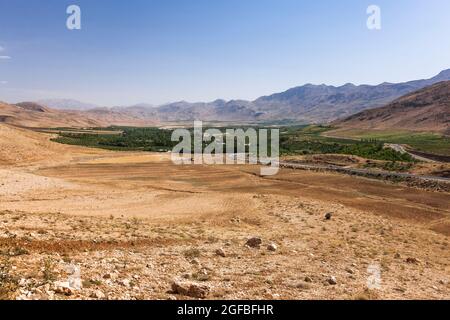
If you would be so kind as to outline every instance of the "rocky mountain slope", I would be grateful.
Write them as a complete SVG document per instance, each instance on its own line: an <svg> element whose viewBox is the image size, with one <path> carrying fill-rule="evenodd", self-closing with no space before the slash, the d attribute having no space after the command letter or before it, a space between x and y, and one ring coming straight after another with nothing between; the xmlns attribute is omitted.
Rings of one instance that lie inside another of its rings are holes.
<svg viewBox="0 0 450 320"><path fill-rule="evenodd" d="M383 83L376 86L347 84L339 87L323 85L314 85L310 84L290 89L284 92L258 98L254 101L236 100L227 101L221 100L206 103L202 102L192 103L183 101L150 108L142 107L121 108L121 111L135 116L153 119L160 121L205 120L214 121L269 121L292 120L308 123L323 123L346 117L364 110L382 106L404 95L441 81L450 80L450 69L430 79L424 80L417 80L404 83Z"/></svg>
<svg viewBox="0 0 450 320"><path fill-rule="evenodd" d="M349 117L343 120L333 123L340 127L344 127L366 129L403 129L417 131L427 131L442 132L450 135L450 81L444 81L414 92L404 96L383 107L364 111Z"/></svg>
<svg viewBox="0 0 450 320"><path fill-rule="evenodd" d="M100 108L84 111L57 110L32 102L27 102L19 103L14 105L0 102L0 123L4 123L17 126L28 127L96 127L115 125L146 126L154 125L155 121L128 114L130 113L116 111L105 108Z"/></svg>

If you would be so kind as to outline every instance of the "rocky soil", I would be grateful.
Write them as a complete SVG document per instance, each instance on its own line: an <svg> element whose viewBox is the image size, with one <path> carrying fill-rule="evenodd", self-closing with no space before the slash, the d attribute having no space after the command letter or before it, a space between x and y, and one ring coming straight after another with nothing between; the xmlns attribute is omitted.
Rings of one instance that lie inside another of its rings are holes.
<svg viewBox="0 0 450 320"><path fill-rule="evenodd" d="M206 218L201 221L185 223L154 223L149 219L118 217L80 217L54 213L40 214L6 211L0 212L0 298L20 299L310 299L450 299L450 262L448 237L414 224L351 210L340 205L280 197L255 195L257 214L242 213L221 221Z"/></svg>

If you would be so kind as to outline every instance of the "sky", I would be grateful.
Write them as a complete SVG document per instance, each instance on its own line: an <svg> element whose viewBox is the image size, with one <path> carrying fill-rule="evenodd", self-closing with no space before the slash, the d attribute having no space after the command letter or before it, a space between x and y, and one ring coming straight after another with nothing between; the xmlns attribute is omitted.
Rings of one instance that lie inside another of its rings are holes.
<svg viewBox="0 0 450 320"><path fill-rule="evenodd" d="M450 66L450 1L446 0L313 0L97 0L0 0L0 101L14 102L56 98L76 99L105 106L130 105L143 102L157 104L183 100L190 101L211 101L217 99L252 99L308 83L338 85L350 82L357 84L376 84L384 82L398 82L431 77ZM78 5L81 10L81 30L69 30L66 26L67 15L66 10L69 5ZM381 10L381 30L368 30L366 23L369 16L366 11L369 5L377 5Z"/></svg>

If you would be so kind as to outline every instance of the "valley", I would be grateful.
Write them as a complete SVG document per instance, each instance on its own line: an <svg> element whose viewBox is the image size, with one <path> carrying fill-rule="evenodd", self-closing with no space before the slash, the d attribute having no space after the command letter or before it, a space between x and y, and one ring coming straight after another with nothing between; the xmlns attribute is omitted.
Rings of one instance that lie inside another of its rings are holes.
<svg viewBox="0 0 450 320"><path fill-rule="evenodd" d="M50 141L56 135L29 131L1 125L3 132L11 131L17 144L23 137L35 142L35 147L27 152L36 156L22 158L21 165L4 163L0 169L0 249L3 279L0 286L0 298L35 299L230 299L425 299L450 297L448 242L450 231L450 197L448 193L330 172L283 168L275 177L261 177L256 165L173 165L168 153L107 150L62 144ZM367 160L355 156L314 154L284 156L286 160L313 163L367 164ZM374 265L382 271L382 289L368 289L367 280ZM261 239L262 246L245 245L254 237ZM194 293L183 293L182 286L194 286ZM305 132L317 132L317 128L307 127ZM330 138L319 136L322 142Z"/></svg>

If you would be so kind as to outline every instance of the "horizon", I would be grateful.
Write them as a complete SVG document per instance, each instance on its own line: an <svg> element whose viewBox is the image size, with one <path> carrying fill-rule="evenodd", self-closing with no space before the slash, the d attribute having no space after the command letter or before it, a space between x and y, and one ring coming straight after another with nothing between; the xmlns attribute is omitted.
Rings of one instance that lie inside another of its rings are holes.
<svg viewBox="0 0 450 320"><path fill-rule="evenodd" d="M397 84L395 83L386 81L381 83L375 84L357 84L350 82L340 85L329 85L325 83L317 84L311 83L307 83L287 89L281 92L275 92L270 94L258 96L256 99L249 100L241 99L226 99L218 98L208 101L191 101L185 100L171 101L160 104L154 104L147 102L143 101L136 103L128 105L100 105L93 103L89 101L82 101L76 98L69 98L65 97L49 99L42 99L31 101L27 101L23 100L12 102L5 101L5 102L13 104L24 102L43 103L47 100L59 100L61 101L66 100L70 102L77 102L85 104L91 104L98 108L133 107L144 105L149 108L153 107L155 108L171 104L180 103L188 103L192 104L199 103L212 103L219 100L220 101L230 102L231 101L247 101L252 102L259 98L269 96L274 94L286 92L286 91L304 86L312 85L313 86L328 86L338 88L343 87L347 85L352 85L356 87L363 86L376 86L386 84ZM406 82L412 81L423 80L428 80L434 77L429 78L422 78L412 79ZM449 72L450 68L436 73L435 77L444 72Z"/></svg>
<svg viewBox="0 0 450 320"><path fill-rule="evenodd" d="M49 99L71 99L106 107L135 105L144 103L157 106L180 101L207 102L218 100L252 100L307 84L324 84L338 87L350 83L357 85L377 85L385 82L397 83L420 79L428 79L449 68L450 58L444 54L450 51L450 44L443 41L450 26L446 13L450 11L450 3L443 0L437 0L421 3L376 1L381 10L382 30L369 30L366 25L368 1L348 0L339 4L322 1L313 4L300 1L232 1L183 3L178 1L136 1L132 4L79 1L48 1L44 4L20 0L12 3L0 0L0 95L0 100L13 103ZM81 30L68 30L66 7L76 3L81 9Z"/></svg>

